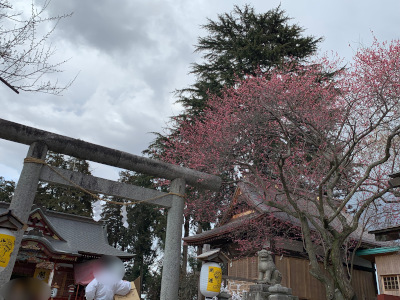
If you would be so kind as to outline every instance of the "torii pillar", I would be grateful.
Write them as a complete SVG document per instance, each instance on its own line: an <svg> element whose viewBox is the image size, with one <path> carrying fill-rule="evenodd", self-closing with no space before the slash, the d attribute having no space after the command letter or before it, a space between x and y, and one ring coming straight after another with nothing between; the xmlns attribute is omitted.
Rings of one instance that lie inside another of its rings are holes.
<svg viewBox="0 0 400 300"><path fill-rule="evenodd" d="M179 195L184 195L186 184L210 190L218 191L221 185L221 178L216 176L160 161L138 156L132 154L45 131L5 120L0 118L0 138L30 146L27 157L44 159L48 150L82 159L87 160L171 180L170 191L177 195L172 195L172 203L168 211L167 219L166 240L162 275L161 300L173 300L178 298L180 266L184 204L184 198ZM13 197L10 207L21 222L27 223L39 180L44 178L49 180L51 176L46 175L46 167L39 163L27 162L24 166ZM96 182L99 188L98 190L89 185L86 189L101 193L117 192L116 184L120 187L121 183L113 182L78 173L70 176L85 177L91 183ZM21 242L24 230L17 230L15 246L8 266L0 275L0 286L9 280ZM69 175L75 172L66 172ZM83 181L78 183L82 185Z"/></svg>

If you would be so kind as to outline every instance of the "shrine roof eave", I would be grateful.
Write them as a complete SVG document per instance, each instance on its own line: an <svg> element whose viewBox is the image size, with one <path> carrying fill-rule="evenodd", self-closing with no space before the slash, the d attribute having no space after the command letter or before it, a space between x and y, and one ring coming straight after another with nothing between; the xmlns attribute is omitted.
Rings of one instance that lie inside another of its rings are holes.
<svg viewBox="0 0 400 300"><path fill-rule="evenodd" d="M183 239L185 245L194 246L200 246L204 244L215 244L223 242L232 242L232 233L237 229L243 227L246 222L256 221L262 217L266 215L255 211L254 213L232 220L231 221L213 229L191 236L184 238ZM369 238L370 239L363 239L360 246L361 249L368 248L374 248L385 245L384 243L375 241ZM287 220L282 213L275 213L276 217L281 220ZM293 224L297 224L295 220L290 219Z"/></svg>
<svg viewBox="0 0 400 300"><path fill-rule="evenodd" d="M100 257L104 255L110 255L118 257L121 259L127 260L132 259L135 255L121 251L110 246L107 252L101 251L94 252L74 250L69 247L68 243L54 240L50 241L48 238L39 236L29 235L24 235L23 240L25 242L32 241L37 242L41 244L51 253L55 255L66 255L75 257L88 256Z"/></svg>
<svg viewBox="0 0 400 300"><path fill-rule="evenodd" d="M127 252L120 251L120 253L115 253L113 256L120 258L122 260L129 260L134 258L135 256L135 254L125 253ZM95 256L99 257L103 255L110 255L108 254L103 254L87 252L79 251L80 255L85 256Z"/></svg>
<svg viewBox="0 0 400 300"><path fill-rule="evenodd" d="M36 213L40 214L43 219L45 220L46 224L55 235L62 241L66 242L66 240L58 233L56 229L49 220L47 216L44 213L41 208L37 207L30 212L30 216L34 215Z"/></svg>
<svg viewBox="0 0 400 300"><path fill-rule="evenodd" d="M247 215L239 218L223 225L196 235L183 238L183 240L186 245L195 246L202 245L208 243L213 244L219 240L230 239L230 236L234 230L243 227L243 223L257 220L259 218L263 215L258 213L252 213L254 214Z"/></svg>
<svg viewBox="0 0 400 300"><path fill-rule="evenodd" d="M55 246L53 242L49 241L47 238L38 236L28 235L24 235L22 241L25 242L32 241L37 242L43 245L50 252L54 254L58 254L78 257L82 255L78 252L71 249L67 248L68 246L67 245L63 245L64 250L60 247ZM68 243L62 242L63 243L67 244Z"/></svg>

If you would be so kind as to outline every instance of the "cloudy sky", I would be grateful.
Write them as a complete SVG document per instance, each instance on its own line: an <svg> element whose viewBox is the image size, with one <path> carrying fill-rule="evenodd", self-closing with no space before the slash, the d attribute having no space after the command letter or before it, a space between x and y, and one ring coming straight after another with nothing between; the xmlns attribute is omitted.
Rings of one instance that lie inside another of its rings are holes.
<svg viewBox="0 0 400 300"><path fill-rule="evenodd" d="M264 12L279 5L293 18L292 23L296 23L306 29L305 35L324 36L324 42L320 45L321 51L334 51L349 62L355 50L361 45L368 46L372 40L372 32L380 41L400 38L400 0L375 1L369 0L342 0L332 1L310 0L256 0L252 1L194 0L53 0L47 12L52 15L73 12L73 16L61 22L53 34L52 43L57 49L55 60L71 59L63 65L64 72L56 77L61 82L66 82L79 73L75 83L61 96L26 93L17 94L0 84L0 118L69 136L140 155L154 137L150 132L161 132L166 125L169 116L178 114L181 108L175 102L172 92L193 82L194 78L188 75L190 64L201 59L193 52L197 37L206 34L199 26L205 23L207 18L215 19L218 14L231 11L234 4L241 6L248 3L254 6L257 12ZM17 181L28 147L0 139L0 176ZM118 169L92 164L93 174L114 180L118 177ZM12 0L14 7L20 10L29 9L29 0ZM36 0L38 5L44 0Z"/></svg>

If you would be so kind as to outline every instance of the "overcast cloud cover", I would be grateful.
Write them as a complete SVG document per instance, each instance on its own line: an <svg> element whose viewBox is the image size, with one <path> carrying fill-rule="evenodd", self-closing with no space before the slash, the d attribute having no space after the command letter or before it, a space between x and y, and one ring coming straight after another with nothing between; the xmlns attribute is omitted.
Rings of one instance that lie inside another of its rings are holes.
<svg viewBox="0 0 400 300"><path fill-rule="evenodd" d="M61 60L72 58L62 66L65 72L56 75L60 82L66 82L79 73L75 82L62 97L30 93L15 94L4 85L0 85L0 118L69 136L140 155L154 138L151 132L161 132L170 116L179 114L181 107L175 103L172 92L193 82L194 78L188 74L191 63L201 58L193 52L197 37L206 33L199 26L205 23L207 18L216 19L217 14L231 11L234 4L241 6L248 3L254 6L257 12L264 12L279 5L293 18L292 22L306 28L305 34L325 37L320 46L322 51L334 51L349 61L360 44L367 46L371 44L372 38L371 30L380 41L400 39L400 0L377 1L355 0L351 1L291 0L274 1L262 0L247 1L195 0L53 0L47 12L52 15L73 12L73 16L61 22L54 33L52 43L58 50L55 58ZM28 147L0 139L0 176L17 181ZM94 175L112 179L118 178L118 169L92 163ZM13 6L29 10L29 0L12 0ZM36 0L39 6L43 0Z"/></svg>

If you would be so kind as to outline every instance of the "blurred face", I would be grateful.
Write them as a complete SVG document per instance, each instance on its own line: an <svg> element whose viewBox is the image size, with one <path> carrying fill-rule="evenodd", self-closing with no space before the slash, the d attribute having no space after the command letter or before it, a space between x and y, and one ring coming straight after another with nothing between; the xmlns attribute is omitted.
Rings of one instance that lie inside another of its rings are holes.
<svg viewBox="0 0 400 300"><path fill-rule="evenodd" d="M122 261L118 258L110 256L103 256L103 257L99 259L99 268L94 275L97 280L101 283L106 284L113 284L116 282L120 281L123 277L125 273L124 265L123 265Z"/></svg>
<svg viewBox="0 0 400 300"><path fill-rule="evenodd" d="M0 293L4 298L6 300L47 300L50 296L50 287L45 283L37 279L29 278L18 278L20 279L15 279L9 282L2 288Z"/></svg>

